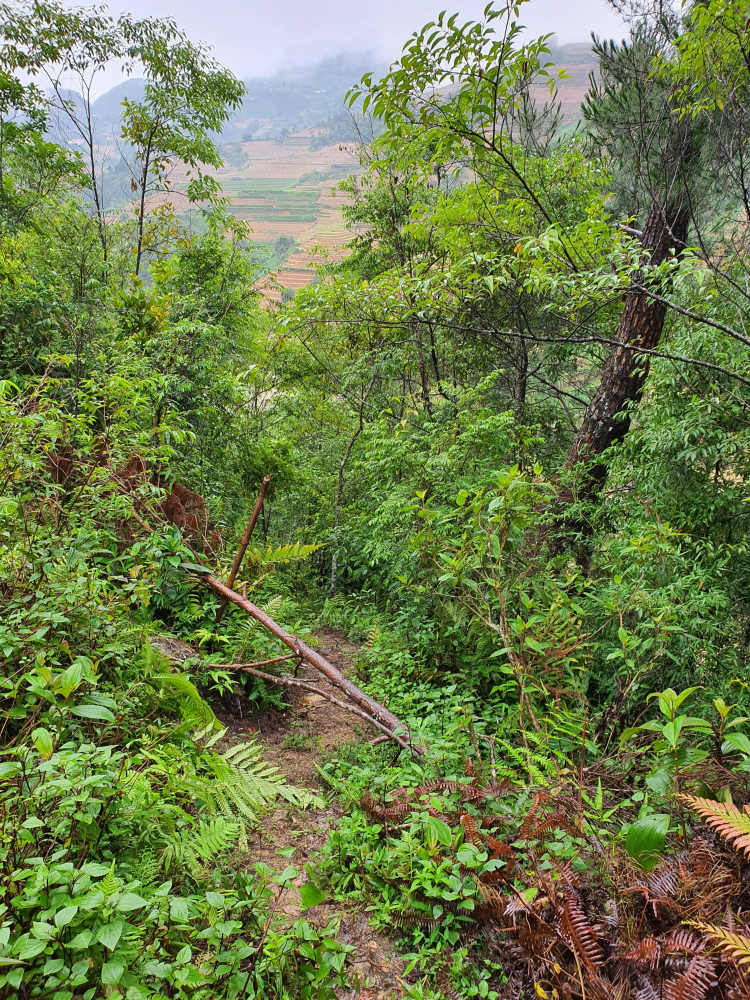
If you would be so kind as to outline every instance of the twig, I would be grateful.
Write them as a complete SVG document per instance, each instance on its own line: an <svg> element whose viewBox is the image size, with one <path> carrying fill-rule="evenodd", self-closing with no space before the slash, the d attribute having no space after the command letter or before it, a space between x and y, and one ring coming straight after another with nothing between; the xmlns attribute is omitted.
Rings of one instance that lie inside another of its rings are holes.
<svg viewBox="0 0 750 1000"><path fill-rule="evenodd" d="M246 664L227 664L211 665L213 669L240 670L274 664L292 659L299 659L298 654L294 653L288 655Z"/></svg>
<svg viewBox="0 0 750 1000"><path fill-rule="evenodd" d="M227 588L232 589L235 580L254 530L258 517L260 513L271 477L267 474L262 481L252 513L233 563L227 582ZM228 602L228 598L223 598L216 612L215 625L220 622Z"/></svg>
<svg viewBox="0 0 750 1000"><path fill-rule="evenodd" d="M388 739L395 741L401 748L409 750L411 746L381 723L357 707L346 703L309 683L294 678L280 677L268 674L246 665L238 665L237 669L247 672L268 682L302 689L315 694L331 702L337 706L357 716L382 731Z"/></svg>

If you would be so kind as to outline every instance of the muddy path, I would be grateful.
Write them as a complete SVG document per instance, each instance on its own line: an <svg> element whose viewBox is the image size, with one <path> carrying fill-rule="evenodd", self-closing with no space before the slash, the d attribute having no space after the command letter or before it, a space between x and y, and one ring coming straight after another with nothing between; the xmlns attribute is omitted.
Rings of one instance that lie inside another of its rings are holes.
<svg viewBox="0 0 750 1000"><path fill-rule="evenodd" d="M330 794L316 766L337 748L349 743L364 743L379 735L356 717L317 695L292 689L288 693L289 708L284 712L272 709L242 718L222 713L221 719L228 729L227 736L234 739L258 738L264 747L265 757L295 786ZM352 969L362 992L342 993L342 998L359 996L361 1000L394 1000L403 996L402 979L405 963L397 958L391 941L368 926L366 914L351 910L329 898L317 906L304 911L305 920L323 929L335 915L341 918L338 940L354 947ZM249 867L259 861L278 871L291 863L301 873L323 848L336 821L343 813L343 805L334 799L325 809L303 811L280 801L276 809L262 817L258 828L248 835L248 854L244 863ZM321 652L344 673L352 669L352 658L357 649L339 631L323 628L317 632ZM290 923L302 914L297 886L308 879L303 873L279 900L278 911ZM340 697L341 693L308 664L302 664L299 676L314 682L317 687ZM290 860L277 852L294 847Z"/></svg>

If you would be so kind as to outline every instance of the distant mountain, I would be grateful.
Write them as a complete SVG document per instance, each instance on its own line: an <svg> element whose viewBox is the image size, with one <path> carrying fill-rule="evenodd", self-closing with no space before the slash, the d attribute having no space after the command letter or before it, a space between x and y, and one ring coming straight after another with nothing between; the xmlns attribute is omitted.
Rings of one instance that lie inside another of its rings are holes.
<svg viewBox="0 0 750 1000"><path fill-rule="evenodd" d="M143 78L129 78L98 97L92 105L92 110L96 117L98 129L106 133L119 135L119 124L122 111L122 103L126 98L137 101L144 97L146 82Z"/></svg>
<svg viewBox="0 0 750 1000"><path fill-rule="evenodd" d="M281 135L284 129L295 132L338 116L342 111L345 92L367 72L385 72L386 66L369 54L334 56L306 66L290 67L271 77L252 78L245 81L249 91L242 108L225 127L221 137L225 142L246 141L251 137L275 138Z"/></svg>
<svg viewBox="0 0 750 1000"><path fill-rule="evenodd" d="M222 142L228 144L264 138L274 138L324 123L329 127L343 118L343 103L346 91L368 71L376 76L386 71L388 67L367 53L329 57L305 66L292 66L270 77L255 77L245 81L248 92L241 108L227 123L220 138ZM552 40L550 59L556 64L565 67L570 76L559 83L559 97L562 101L566 120L573 121L580 117L580 104L588 85L588 74L596 69L596 59L588 42L556 46ZM145 80L132 77L117 85L99 97L93 105L98 131L105 137L118 136L122 101L126 98L138 100L144 96Z"/></svg>

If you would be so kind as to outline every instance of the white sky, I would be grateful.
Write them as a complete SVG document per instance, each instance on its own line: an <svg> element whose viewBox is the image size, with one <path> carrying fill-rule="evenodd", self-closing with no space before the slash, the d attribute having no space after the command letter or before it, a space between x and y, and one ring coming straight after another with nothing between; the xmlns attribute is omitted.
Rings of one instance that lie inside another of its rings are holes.
<svg viewBox="0 0 750 1000"><path fill-rule="evenodd" d="M211 45L218 60L241 77L265 75L285 66L309 64L339 52L370 52L383 59L394 60L411 33L435 18L445 4L449 13L459 10L464 19L479 19L487 0L426 0L209 0L115 0L108 4L113 15L125 9L136 16L173 16L193 40L202 40ZM623 31L620 20L604 0L531 0L521 7L520 23L527 25L533 35L555 32L560 43L587 41L591 31L610 37L622 37Z"/></svg>

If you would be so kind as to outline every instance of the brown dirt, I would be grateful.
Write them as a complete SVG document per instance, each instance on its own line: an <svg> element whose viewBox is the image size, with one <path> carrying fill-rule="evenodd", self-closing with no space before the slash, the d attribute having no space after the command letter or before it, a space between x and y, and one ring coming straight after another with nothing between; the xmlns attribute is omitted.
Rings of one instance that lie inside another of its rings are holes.
<svg viewBox="0 0 750 1000"><path fill-rule="evenodd" d="M290 693L291 707L283 713L273 709L242 719L222 717L231 737L245 738L253 734L263 743L267 760L276 766L292 784L319 792L326 787L316 766L333 750L349 742L365 742L378 735L353 716L319 696L292 689ZM342 998L359 996L360 1000L393 1000L403 996L401 981L405 963L396 956L390 939L370 928L365 914L351 910L330 899L304 912L305 919L322 929L337 915L341 918L338 940L355 948L352 958L353 982L357 983L362 992L343 992ZM289 863L302 872L324 845L331 829L344 810L341 804L334 802L324 809L303 811L284 804L262 818L258 828L249 837L249 850L245 862L249 868L258 861L280 871ZM343 672L350 668L355 647L339 631L321 628L318 633L322 653ZM301 874L281 898L278 908L283 920L291 922L299 918L302 912L297 887L307 880L307 874ZM311 680L320 689L340 697L340 692L310 666L305 663L300 670L300 677ZM294 846L294 853L289 860L277 852Z"/></svg>

